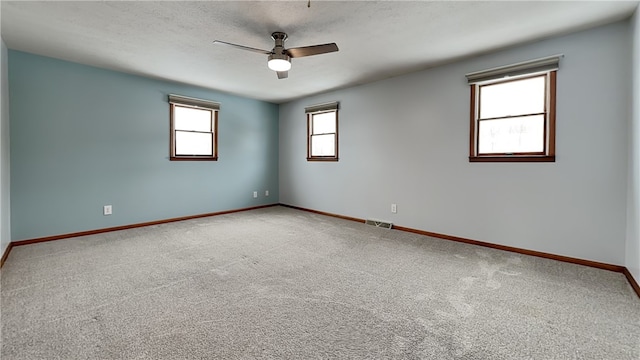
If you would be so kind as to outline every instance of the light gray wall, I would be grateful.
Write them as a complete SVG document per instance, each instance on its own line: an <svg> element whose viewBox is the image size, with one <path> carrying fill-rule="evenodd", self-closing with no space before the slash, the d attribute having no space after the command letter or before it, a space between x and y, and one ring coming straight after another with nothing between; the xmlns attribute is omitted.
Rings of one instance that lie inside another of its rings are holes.
<svg viewBox="0 0 640 360"><path fill-rule="evenodd" d="M278 203L278 105L185 85L154 80L9 50L9 64L11 127L11 228L13 241L241 208ZM169 161L169 106L166 96L171 93L212 100L220 102L218 161ZM102 216L102 206L113 205L113 216ZM260 192L257 200L252 197L253 191ZM270 190L270 197L264 197L265 190Z"/></svg>
<svg viewBox="0 0 640 360"><path fill-rule="evenodd" d="M311 97L280 105L280 202L287 204L355 217L388 220L398 225L499 244L621 265L625 262L625 239L627 156L629 40L628 21L534 43L407 75ZM469 72L551 55L565 53L558 75L557 101L557 161L553 163L469 163L469 90L464 74ZM304 107L312 104L340 100L339 125L340 162L335 163L307 162ZM390 203L398 203L397 215L390 212Z"/></svg>
<svg viewBox="0 0 640 360"><path fill-rule="evenodd" d="M631 102L631 112L629 130L629 154L628 177L627 214L626 260L625 264L639 284L640 282L640 10L637 9L631 20L632 54L632 66L631 77L632 81Z"/></svg>
<svg viewBox="0 0 640 360"><path fill-rule="evenodd" d="M11 239L10 220L10 157L9 106L8 62L8 52L4 41L0 41L1 52L0 59L0 81L1 85L0 90L0 257L4 253Z"/></svg>

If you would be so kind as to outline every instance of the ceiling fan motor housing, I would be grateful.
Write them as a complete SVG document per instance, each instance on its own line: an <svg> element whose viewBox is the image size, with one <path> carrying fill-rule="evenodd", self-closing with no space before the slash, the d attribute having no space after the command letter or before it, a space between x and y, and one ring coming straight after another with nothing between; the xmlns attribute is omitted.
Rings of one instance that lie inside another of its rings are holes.
<svg viewBox="0 0 640 360"><path fill-rule="evenodd" d="M287 58L281 57L275 57L275 59L281 59L285 60L290 61L290 57L286 52L284 48L284 43L287 38L288 37L286 33L282 32L275 32L273 33L272 34L272 38L275 42L275 45L272 51L273 54L278 55L285 55L286 57Z"/></svg>
<svg viewBox="0 0 640 360"><path fill-rule="evenodd" d="M284 42L287 38L287 34L283 32L272 32L272 38L275 42L275 46L272 51L272 52L268 57L268 64L271 69L275 71L288 71L291 67L291 59L289 55L285 52L284 46Z"/></svg>
<svg viewBox="0 0 640 360"><path fill-rule="evenodd" d="M273 53L268 56L268 61L274 60L275 59L279 59L284 60L290 62L290 56L282 52L278 53Z"/></svg>

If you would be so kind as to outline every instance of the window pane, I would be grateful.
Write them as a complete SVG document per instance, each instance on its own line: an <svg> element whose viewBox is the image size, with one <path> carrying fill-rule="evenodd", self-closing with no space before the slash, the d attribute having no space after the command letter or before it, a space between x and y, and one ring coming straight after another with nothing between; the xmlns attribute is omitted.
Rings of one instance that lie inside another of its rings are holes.
<svg viewBox="0 0 640 360"><path fill-rule="evenodd" d="M198 109L188 107L176 106L174 108L174 124L175 130L180 130L203 131L208 132L212 131L211 127L212 123L212 110Z"/></svg>
<svg viewBox="0 0 640 360"><path fill-rule="evenodd" d="M209 133L199 133L176 131L175 134L176 156L185 155L213 155L212 148L212 144L213 134Z"/></svg>
<svg viewBox="0 0 640 360"><path fill-rule="evenodd" d="M312 114L312 134L319 134L336 133L336 121L335 112L326 112L328 113Z"/></svg>
<svg viewBox="0 0 640 360"><path fill-rule="evenodd" d="M545 76L544 76L492 85L480 86L480 118L490 118L538 113L544 112L545 98Z"/></svg>
<svg viewBox="0 0 640 360"><path fill-rule="evenodd" d="M329 134L325 135L311 135L311 156L335 156L335 134Z"/></svg>
<svg viewBox="0 0 640 360"><path fill-rule="evenodd" d="M544 115L531 116L494 120L486 120L478 122L479 130L478 134L479 148L479 154L502 153L544 152L544 135Z"/></svg>

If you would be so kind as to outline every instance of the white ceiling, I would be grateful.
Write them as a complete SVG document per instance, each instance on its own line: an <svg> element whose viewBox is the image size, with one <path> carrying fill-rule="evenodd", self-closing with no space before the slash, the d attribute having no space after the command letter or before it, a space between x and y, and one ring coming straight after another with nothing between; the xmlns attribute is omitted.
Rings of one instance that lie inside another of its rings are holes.
<svg viewBox="0 0 640 360"><path fill-rule="evenodd" d="M181 82L278 103L313 94L402 74L504 47L595 26L629 17L637 6L638 1L571 1L567 2L537 1L410 1L328 1L312 0L309 9L306 1L225 1L175 2L153 1L30 2L1 0L1 34L8 48L124 72ZM265 55L212 44L215 39L268 50L274 46L269 34L275 31L285 31L289 36L286 48L336 42L340 52L295 59L288 79L278 80L275 73L267 68Z"/></svg>

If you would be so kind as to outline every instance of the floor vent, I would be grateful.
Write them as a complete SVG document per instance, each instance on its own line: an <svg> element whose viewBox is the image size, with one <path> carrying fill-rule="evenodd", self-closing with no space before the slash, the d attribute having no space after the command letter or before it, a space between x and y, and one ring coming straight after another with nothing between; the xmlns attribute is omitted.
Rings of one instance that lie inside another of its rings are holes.
<svg viewBox="0 0 640 360"><path fill-rule="evenodd" d="M365 224L383 228L387 229L391 229L393 225L389 222L379 221L380 220L367 219L366 221L365 219Z"/></svg>

